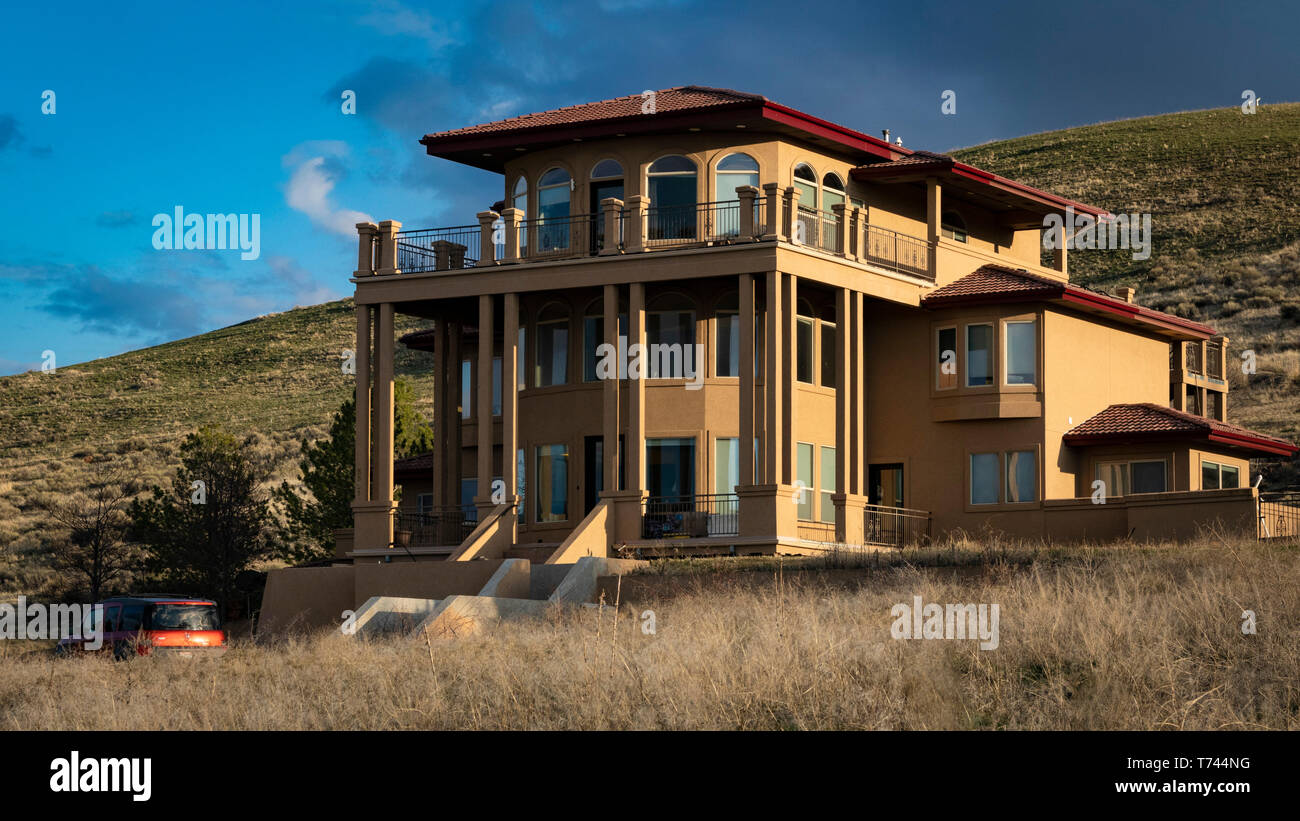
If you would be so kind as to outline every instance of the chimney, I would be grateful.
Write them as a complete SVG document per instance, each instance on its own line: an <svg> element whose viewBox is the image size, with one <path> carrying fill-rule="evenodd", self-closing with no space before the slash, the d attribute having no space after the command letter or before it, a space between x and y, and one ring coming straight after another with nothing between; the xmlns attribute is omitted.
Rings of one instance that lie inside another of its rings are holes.
<svg viewBox="0 0 1300 821"><path fill-rule="evenodd" d="M890 141L890 129L884 129L882 133L884 142L889 143Z"/></svg>
<svg viewBox="0 0 1300 821"><path fill-rule="evenodd" d="M900 136L899 138L896 138L896 145L900 147L904 144Z"/></svg>
<svg viewBox="0 0 1300 821"><path fill-rule="evenodd" d="M1135 298L1136 292L1135 288L1125 286L1117 289L1116 296L1128 303L1133 303Z"/></svg>

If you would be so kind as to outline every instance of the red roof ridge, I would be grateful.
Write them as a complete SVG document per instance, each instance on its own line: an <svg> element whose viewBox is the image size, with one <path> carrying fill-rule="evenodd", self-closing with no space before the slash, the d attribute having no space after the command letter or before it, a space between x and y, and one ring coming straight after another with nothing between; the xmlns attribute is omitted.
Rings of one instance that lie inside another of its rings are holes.
<svg viewBox="0 0 1300 821"><path fill-rule="evenodd" d="M1216 335L1215 328L1188 319L1129 302L1120 298L1062 280L997 263L986 263L970 273L932 291L921 298L921 306L933 308L966 303L987 303L1038 298L1057 299L1074 305L1121 315L1132 320L1204 338ZM1022 283L1007 282L1007 276L1019 279Z"/></svg>
<svg viewBox="0 0 1300 821"><path fill-rule="evenodd" d="M528 125L523 128L542 128L556 124L544 120L545 116L563 112L572 112L640 99L645 93L641 92L596 101L592 101L521 114L493 121L437 132L427 133L421 141L486 131L507 130L508 124L519 123L530 120L539 120L535 125ZM733 102L769 102L764 96L727 88L690 85L653 90L654 95L665 95L680 92L695 92L735 98ZM726 103L705 103L704 105L717 105ZM700 106L688 106L682 110Z"/></svg>
<svg viewBox="0 0 1300 821"><path fill-rule="evenodd" d="M1146 436L1202 434L1215 443L1227 446L1287 456L1295 454L1300 449L1287 440L1222 421L1203 417L1157 403L1114 403L1064 433L1066 444L1094 441ZM1153 417L1163 417L1163 422Z"/></svg>

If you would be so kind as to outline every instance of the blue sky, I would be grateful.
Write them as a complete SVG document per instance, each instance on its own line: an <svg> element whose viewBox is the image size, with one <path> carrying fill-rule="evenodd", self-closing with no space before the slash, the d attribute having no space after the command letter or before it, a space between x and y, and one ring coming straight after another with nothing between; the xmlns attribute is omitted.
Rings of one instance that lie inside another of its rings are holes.
<svg viewBox="0 0 1300 821"><path fill-rule="evenodd" d="M502 195L500 177L427 157L416 139L429 132L560 106L689 83L747 90L874 135L887 126L910 147L939 150L1104 120L1238 104L1245 88L1272 102L1300 100L1299 9L1292 4L1152 3L817 3L618 0L534 3L325 2L29 4L7 10L0 53L0 376L40 366L43 350L54 350L60 367L211 330L263 314L346 296L355 259L355 218L398 219L410 228L463 224ZM260 256L244 261L238 251L155 250L152 218L179 206L187 212L260 215ZM957 91L957 115L940 114L940 93ZM342 90L356 91L357 113L341 113ZM41 113L45 90L55 91L53 115Z"/></svg>

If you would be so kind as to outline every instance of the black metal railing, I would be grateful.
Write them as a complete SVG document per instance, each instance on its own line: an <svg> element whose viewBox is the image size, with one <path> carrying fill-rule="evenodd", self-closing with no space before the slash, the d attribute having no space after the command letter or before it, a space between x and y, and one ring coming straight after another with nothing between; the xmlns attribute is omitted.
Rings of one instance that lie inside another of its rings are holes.
<svg viewBox="0 0 1300 821"><path fill-rule="evenodd" d="M420 272L450 270L474 267L478 263L481 229L479 225L405 231L396 233L397 269L403 272Z"/></svg>
<svg viewBox="0 0 1300 821"><path fill-rule="evenodd" d="M593 255L600 250L598 244L600 214L579 214L566 217L545 217L524 220L520 222L521 242L525 249L522 253L528 258L575 256Z"/></svg>
<svg viewBox="0 0 1300 821"><path fill-rule="evenodd" d="M396 513L394 524L394 546L399 548L410 547L439 547L460 545L477 526L477 511L456 506L435 508L421 513Z"/></svg>
<svg viewBox="0 0 1300 821"><path fill-rule="evenodd" d="M871 225L865 224L859 253L862 258L871 263L897 272L932 280L930 269L930 255L931 251L927 242L919 238Z"/></svg>
<svg viewBox="0 0 1300 821"><path fill-rule="evenodd" d="M697 494L685 496L650 497L643 503L642 516L642 537L648 539L679 538L701 538L711 536L727 536L738 535L739 505L736 494Z"/></svg>
<svg viewBox="0 0 1300 821"><path fill-rule="evenodd" d="M1201 375L1204 373L1201 353L1201 344L1198 342L1185 342L1185 368L1190 374Z"/></svg>
<svg viewBox="0 0 1300 821"><path fill-rule="evenodd" d="M834 213L811 208L800 205L791 228L793 242L830 253L839 253L840 224Z"/></svg>
<svg viewBox="0 0 1300 821"><path fill-rule="evenodd" d="M1224 380L1224 340L1220 338L1215 338L1206 341L1206 355L1205 370L1208 377L1220 380Z"/></svg>
<svg viewBox="0 0 1300 821"><path fill-rule="evenodd" d="M1300 537L1300 490L1289 490L1278 492L1260 492L1258 502L1258 537L1262 539L1277 538L1293 538Z"/></svg>
<svg viewBox="0 0 1300 821"><path fill-rule="evenodd" d="M900 547L928 542L930 535L931 520L929 511L869 504L865 509L865 531L864 540L866 544Z"/></svg>

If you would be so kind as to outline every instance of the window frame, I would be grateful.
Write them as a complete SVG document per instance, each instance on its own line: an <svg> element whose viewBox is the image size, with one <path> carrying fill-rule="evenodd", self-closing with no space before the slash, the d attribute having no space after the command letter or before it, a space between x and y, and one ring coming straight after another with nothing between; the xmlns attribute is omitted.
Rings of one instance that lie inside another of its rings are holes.
<svg viewBox="0 0 1300 821"><path fill-rule="evenodd" d="M1042 325L1035 313L1034 315L1006 317L1000 320L1001 341L995 339L995 343L1001 354L1001 373L998 383L1001 388L1015 390L1031 389L1037 391L1041 380L1041 356L1042 342L1040 329ZM1033 362L1034 368L1033 381L1028 383L1010 383L1010 347L1011 335L1008 326L1013 325L1031 325L1033 329Z"/></svg>
<svg viewBox="0 0 1300 821"><path fill-rule="evenodd" d="M936 325L933 329L933 338L934 346L932 360L935 370L935 391L955 391L961 387L962 377L962 371L959 347L960 323ZM953 337L953 344L951 349L954 354L953 365L955 371L951 374L952 384L946 386L941 383L944 376L942 372L942 355L944 351L940 337L943 331L952 331Z"/></svg>

